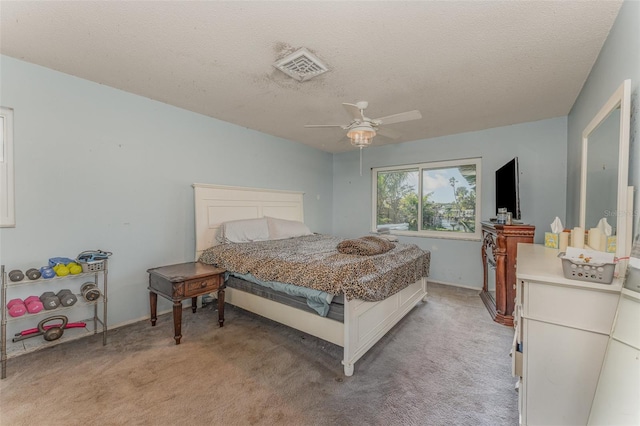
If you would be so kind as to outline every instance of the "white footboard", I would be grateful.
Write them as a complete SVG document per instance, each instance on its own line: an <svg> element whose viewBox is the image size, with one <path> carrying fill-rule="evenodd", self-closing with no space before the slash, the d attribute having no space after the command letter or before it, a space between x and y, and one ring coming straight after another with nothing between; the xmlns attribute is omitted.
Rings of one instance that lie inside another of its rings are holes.
<svg viewBox="0 0 640 426"><path fill-rule="evenodd" d="M367 302L360 300L345 301L344 336L344 357L343 361L345 376L352 376L355 362L359 359L396 324L417 304L422 300L426 300L427 290L427 282L425 277L393 295L382 301L376 302Z"/></svg>

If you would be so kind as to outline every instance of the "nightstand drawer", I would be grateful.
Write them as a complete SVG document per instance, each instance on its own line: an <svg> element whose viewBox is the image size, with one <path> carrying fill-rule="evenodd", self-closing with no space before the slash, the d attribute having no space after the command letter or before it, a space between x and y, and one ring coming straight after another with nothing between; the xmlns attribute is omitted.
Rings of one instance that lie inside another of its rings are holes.
<svg viewBox="0 0 640 426"><path fill-rule="evenodd" d="M220 285L221 279L220 275L208 278L189 281L185 282L185 297L187 297L195 295L199 295L204 292L213 291L218 289Z"/></svg>

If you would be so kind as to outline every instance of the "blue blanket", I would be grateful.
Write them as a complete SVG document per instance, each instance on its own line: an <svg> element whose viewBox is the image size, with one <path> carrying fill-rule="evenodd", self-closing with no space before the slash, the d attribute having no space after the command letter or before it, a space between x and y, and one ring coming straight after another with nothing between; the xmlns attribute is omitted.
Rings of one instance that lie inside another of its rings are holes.
<svg viewBox="0 0 640 426"><path fill-rule="evenodd" d="M294 296L306 298L307 305L314 310L320 315L326 317L329 311L329 306L333 299L334 295L322 291L290 284L273 281L262 281L258 279L251 274L229 273L227 271L227 274L256 284L265 287Z"/></svg>

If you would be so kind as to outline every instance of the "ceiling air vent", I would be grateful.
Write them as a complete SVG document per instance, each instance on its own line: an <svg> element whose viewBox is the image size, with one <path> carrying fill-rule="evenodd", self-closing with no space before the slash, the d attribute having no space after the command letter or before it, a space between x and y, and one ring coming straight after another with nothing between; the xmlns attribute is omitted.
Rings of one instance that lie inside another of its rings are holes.
<svg viewBox="0 0 640 426"><path fill-rule="evenodd" d="M328 68L316 57L305 48L302 48L285 57L272 65L294 79L301 81L305 81L315 77L328 71Z"/></svg>

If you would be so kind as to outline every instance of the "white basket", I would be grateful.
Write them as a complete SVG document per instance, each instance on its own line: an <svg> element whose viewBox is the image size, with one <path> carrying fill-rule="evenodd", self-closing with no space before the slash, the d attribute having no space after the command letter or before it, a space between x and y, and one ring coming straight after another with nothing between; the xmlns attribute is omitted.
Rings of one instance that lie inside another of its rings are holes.
<svg viewBox="0 0 640 426"><path fill-rule="evenodd" d="M594 264L573 262L572 260L559 256L562 260L564 278L604 284L611 284L614 276L615 263L608 263ZM562 256L565 253L561 253Z"/></svg>
<svg viewBox="0 0 640 426"><path fill-rule="evenodd" d="M103 271L105 267L105 260L102 260L85 262L78 260L77 259L77 263L82 266L82 269L84 273L91 272Z"/></svg>

